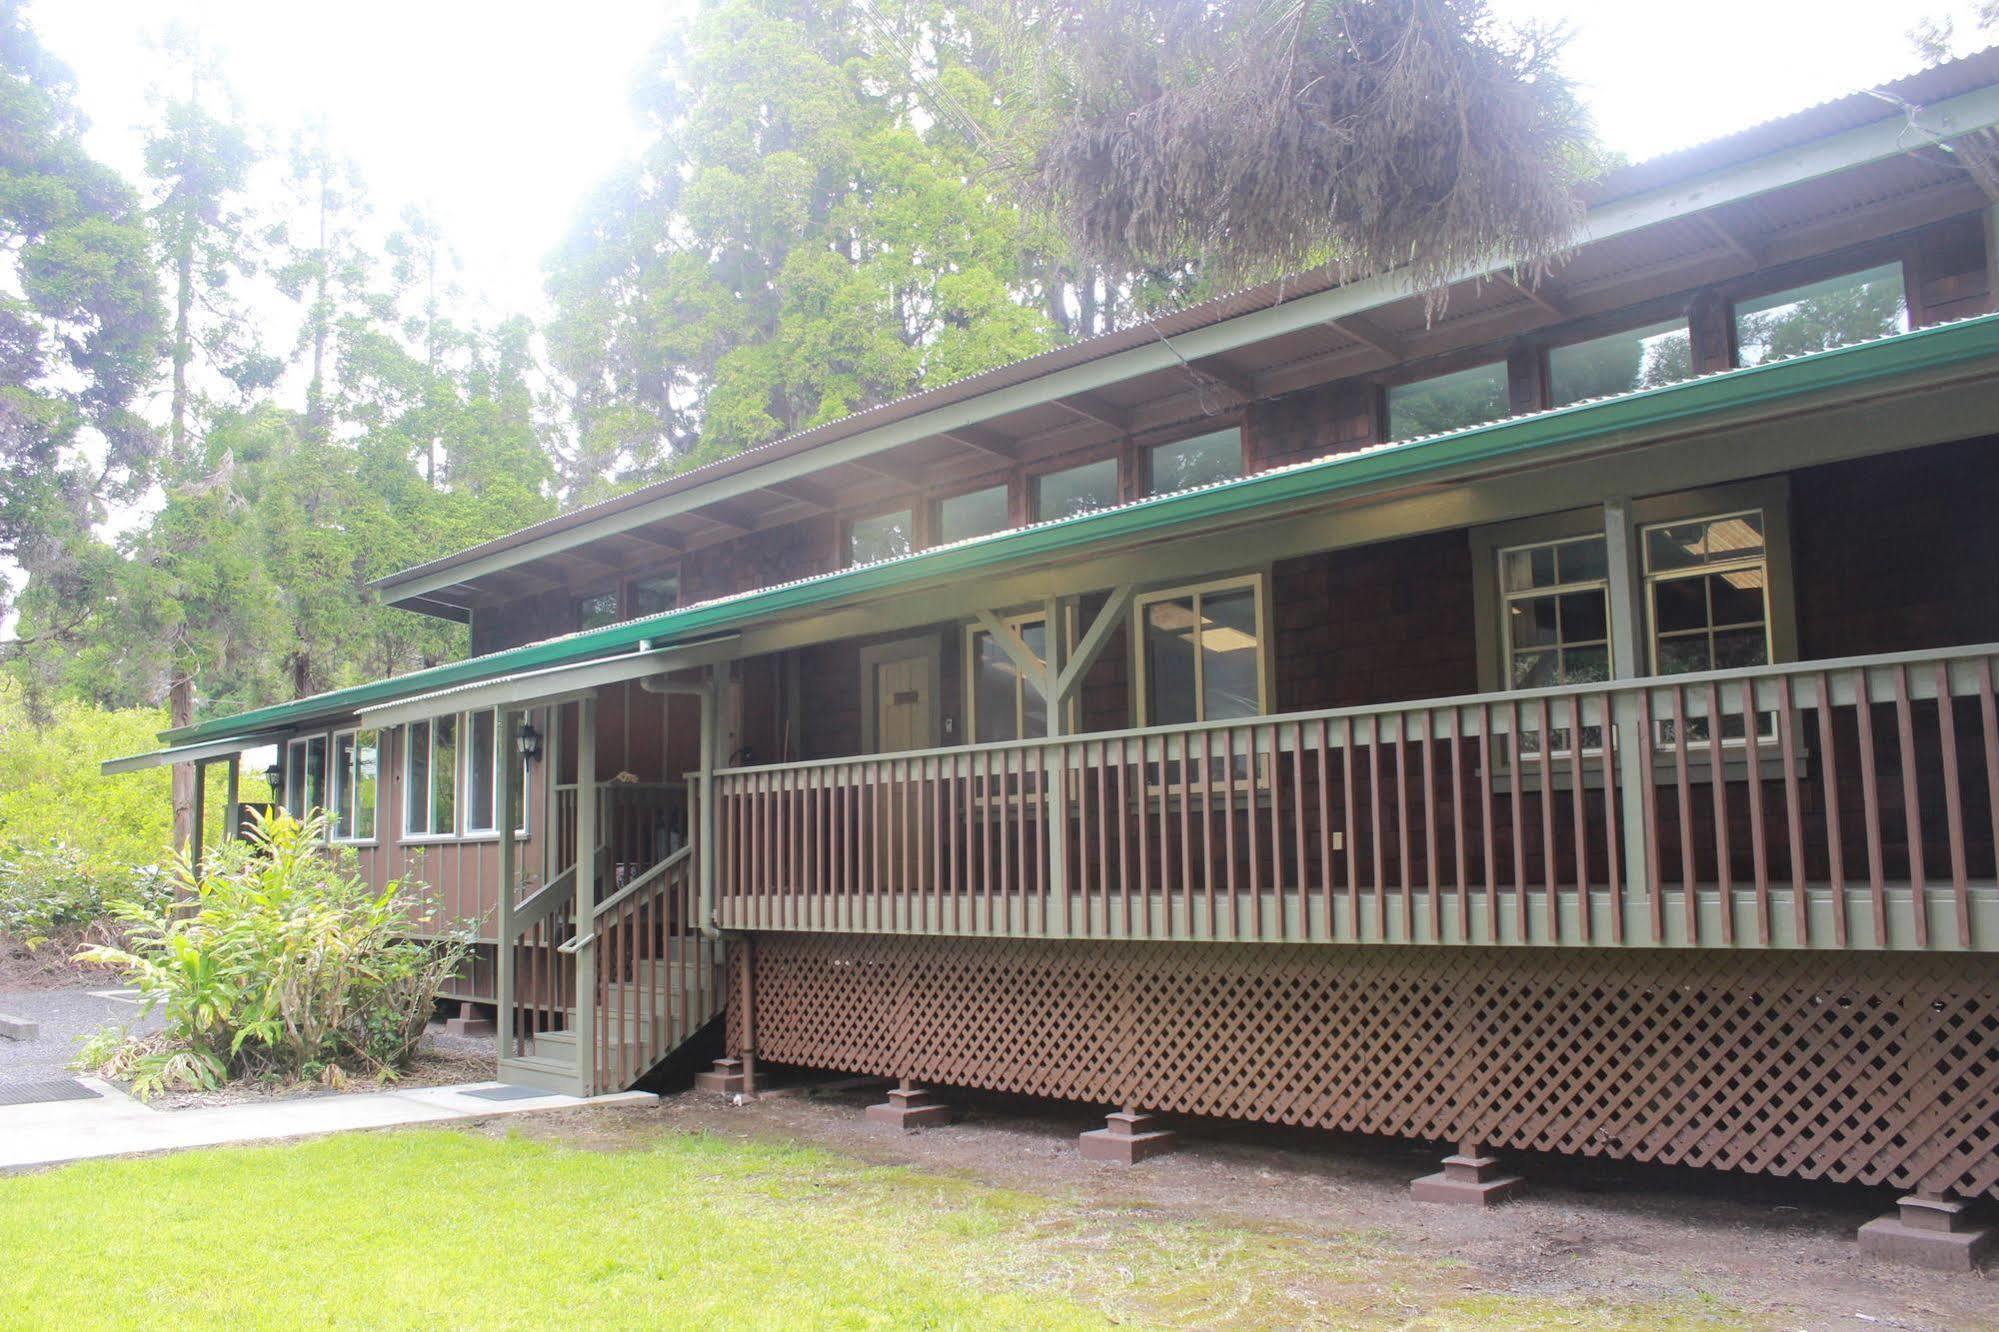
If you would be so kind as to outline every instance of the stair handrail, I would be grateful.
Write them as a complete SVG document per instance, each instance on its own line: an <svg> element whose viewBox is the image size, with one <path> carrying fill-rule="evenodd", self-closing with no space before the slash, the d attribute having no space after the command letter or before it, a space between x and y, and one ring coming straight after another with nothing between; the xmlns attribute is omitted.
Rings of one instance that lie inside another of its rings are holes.
<svg viewBox="0 0 1999 1332"><path fill-rule="evenodd" d="M602 917L656 880L687 860L692 855L693 845L689 842L630 881L625 886L596 906L593 917Z"/></svg>
<svg viewBox="0 0 1999 1332"><path fill-rule="evenodd" d="M516 936L556 911L574 895L577 866L573 863L517 905L513 914L513 923ZM600 844L598 863L603 864Z"/></svg>

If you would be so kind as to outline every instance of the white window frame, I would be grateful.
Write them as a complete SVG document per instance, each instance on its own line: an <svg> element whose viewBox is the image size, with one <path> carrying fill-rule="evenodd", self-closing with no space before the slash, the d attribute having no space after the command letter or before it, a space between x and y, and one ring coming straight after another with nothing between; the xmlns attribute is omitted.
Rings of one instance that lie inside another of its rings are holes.
<svg viewBox="0 0 1999 1332"><path fill-rule="evenodd" d="M1196 600L1195 614L1199 616L1199 599L1206 594L1248 588L1254 593L1254 617L1257 628L1257 716L1269 715L1274 689L1268 570L1193 583L1152 591L1135 598L1127 619L1127 633L1132 657L1133 701L1137 727L1153 726L1150 716L1150 685L1147 671L1144 635L1146 611L1152 604L1194 596ZM1203 712L1202 656L1197 646L1195 657L1195 713ZM1190 725L1204 725L1209 719L1198 715Z"/></svg>
<svg viewBox="0 0 1999 1332"><path fill-rule="evenodd" d="M1505 587L1505 565L1509 555L1562 546L1593 539L1605 543L1608 559L1607 540L1602 534L1583 533L1499 547L1494 551L1502 658L1501 676L1507 689L1514 689L1512 670L1516 647L1511 638L1513 623L1510 612L1513 602L1565 596L1593 590L1602 592L1604 602L1605 637L1600 641L1605 650L1608 669L1614 679L1618 663L1617 645L1611 636L1610 615L1610 581L1607 566L1605 576L1595 579L1510 591ZM1559 638L1552 648L1558 653L1570 645ZM1599 640L1583 640L1574 646L1596 646Z"/></svg>
<svg viewBox="0 0 1999 1332"><path fill-rule="evenodd" d="M432 809L430 777L435 772L436 750L436 723L441 720L461 720L455 713L410 722L403 727L401 782L403 786L402 813L402 841L407 844L438 843L459 840L463 822L462 784L463 774L460 757L453 755L452 778L454 790L452 830L442 832L429 831ZM414 780L414 733L418 726L424 727L426 734L426 779L423 785L424 827L420 829L411 827L412 804L418 785ZM463 749L461 730L458 748Z"/></svg>
<svg viewBox="0 0 1999 1332"><path fill-rule="evenodd" d="M285 745L284 792L283 808L300 822L309 817L313 807L331 812L324 802L330 786L332 745L329 734L323 732L289 738ZM316 743L322 748L322 803L316 807L307 806L303 802L310 747ZM299 763L295 780L291 755L296 750L305 754Z"/></svg>
<svg viewBox="0 0 1999 1332"><path fill-rule="evenodd" d="M499 716L499 708L457 714L461 770L458 776L460 805L459 834L461 840L498 840L498 820L503 816L499 808L500 794L498 776L502 752L506 747ZM469 804L464 803L464 796L473 789L475 775L472 771L472 747L469 742L473 717L481 715L492 716L494 739L494 767L489 779L494 822L492 826L482 827L472 825ZM515 748L515 754L522 767L517 789L522 797L522 823L514 831L516 838L528 836L527 764Z"/></svg>
<svg viewBox="0 0 1999 1332"><path fill-rule="evenodd" d="M328 787L336 804L329 810L335 821L329 830L330 840L343 845L370 846L379 844L382 820L380 809L384 771L382 761L384 731L378 728L350 727L331 732L328 750ZM365 836L340 835L340 822L343 816L352 827L360 807L355 801L360 786L358 765L361 749L359 738L363 734L373 735L376 764L376 784L373 833ZM343 738L353 740L353 766L345 769L335 766L334 759Z"/></svg>

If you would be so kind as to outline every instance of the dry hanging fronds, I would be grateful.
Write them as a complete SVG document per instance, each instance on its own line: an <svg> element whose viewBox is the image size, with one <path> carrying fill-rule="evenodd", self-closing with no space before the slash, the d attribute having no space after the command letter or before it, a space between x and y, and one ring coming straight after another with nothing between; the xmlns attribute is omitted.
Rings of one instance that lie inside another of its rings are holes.
<svg viewBox="0 0 1999 1332"><path fill-rule="evenodd" d="M1032 183L1062 220L1077 248L1096 261L1135 266L1193 258L1222 280L1250 279L1335 262L1346 275L1400 268L1429 288L1470 263L1504 256L1531 273L1559 248L1579 216L1574 187L1592 160L1589 122L1554 62L1557 41L1499 26L1476 0L1068 0L1044 9L1013 11L1039 52L1049 95L1068 107L1038 153Z"/></svg>

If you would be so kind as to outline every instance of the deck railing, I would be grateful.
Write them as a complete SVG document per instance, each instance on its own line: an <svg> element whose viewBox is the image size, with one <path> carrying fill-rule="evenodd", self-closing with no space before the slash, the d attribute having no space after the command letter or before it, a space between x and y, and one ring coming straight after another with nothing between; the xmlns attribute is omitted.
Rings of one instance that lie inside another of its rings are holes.
<svg viewBox="0 0 1999 1332"><path fill-rule="evenodd" d="M1416 943L1999 949L1999 738L1994 702L1995 645L1976 647L870 757L732 770L718 775L719 923L730 928L1057 937Z"/></svg>

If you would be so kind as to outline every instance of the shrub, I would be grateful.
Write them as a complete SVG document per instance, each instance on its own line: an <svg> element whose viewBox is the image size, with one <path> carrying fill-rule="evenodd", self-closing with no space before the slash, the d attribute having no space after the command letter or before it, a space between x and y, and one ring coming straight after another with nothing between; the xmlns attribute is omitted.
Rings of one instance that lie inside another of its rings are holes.
<svg viewBox="0 0 1999 1332"><path fill-rule="evenodd" d="M157 903L171 895L171 883L165 870L155 866L121 869L94 864L87 852L65 841L36 846L0 846L0 936L16 939L33 949L53 936L70 934L106 918L111 903L126 900Z"/></svg>
<svg viewBox="0 0 1999 1332"><path fill-rule="evenodd" d="M80 960L116 969L140 991L143 1006L163 1012L164 1028L158 1035L122 1045L102 1065L109 1074L130 1077L141 1096L171 1088L211 1088L243 1075L334 1080L347 1071L390 1075L408 1068L441 985L462 965L468 947L463 937L431 942L415 938L431 922L413 913L400 881L375 893L354 873L351 855L337 859L324 848L324 819L300 822L282 813L256 822L246 841L211 850L199 875L181 858L174 866L175 897L167 901L127 900L108 905L126 934L125 947L97 946L81 951Z"/></svg>

